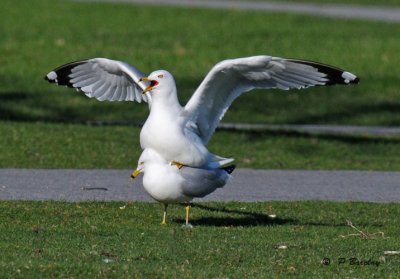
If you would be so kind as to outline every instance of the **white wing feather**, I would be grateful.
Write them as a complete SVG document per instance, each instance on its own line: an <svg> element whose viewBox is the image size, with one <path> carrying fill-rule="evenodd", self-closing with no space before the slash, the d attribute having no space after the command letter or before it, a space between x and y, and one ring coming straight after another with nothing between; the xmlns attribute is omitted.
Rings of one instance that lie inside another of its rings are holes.
<svg viewBox="0 0 400 279"><path fill-rule="evenodd" d="M252 57L225 60L215 65L207 75L184 108L184 113L188 120L187 128L200 136L204 144L208 142L226 111L235 99L243 93L256 88L262 88L264 89L275 88L286 90L294 88L300 89L313 86L324 85L358 83L359 79L354 75L337 68L327 65L309 61L279 58L268 56L254 56Z"/></svg>
<svg viewBox="0 0 400 279"><path fill-rule="evenodd" d="M95 58L93 59L78 61L63 65L50 72L45 78L50 82L75 88L85 93L85 95L91 98L95 98L101 101L126 101L147 102L151 103L150 95L141 93L148 86L147 82L139 82L140 78L144 77L143 73L135 67L124 62L103 58Z"/></svg>

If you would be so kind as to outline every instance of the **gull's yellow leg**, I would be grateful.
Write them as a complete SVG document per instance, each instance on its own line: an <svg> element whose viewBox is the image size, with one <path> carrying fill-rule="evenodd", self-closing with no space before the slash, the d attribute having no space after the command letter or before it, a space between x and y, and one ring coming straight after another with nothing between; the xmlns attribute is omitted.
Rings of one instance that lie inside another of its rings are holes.
<svg viewBox="0 0 400 279"><path fill-rule="evenodd" d="M179 170L182 169L182 168L184 165L178 162L174 161L173 162L172 160L171 165L175 165Z"/></svg>
<svg viewBox="0 0 400 279"><path fill-rule="evenodd" d="M189 225L189 216L191 205L189 204L185 207L186 211L186 225Z"/></svg>
<svg viewBox="0 0 400 279"><path fill-rule="evenodd" d="M167 210L168 204L164 204L164 208L163 219L161 224L164 225L168 224L167 223L166 217L167 213Z"/></svg>

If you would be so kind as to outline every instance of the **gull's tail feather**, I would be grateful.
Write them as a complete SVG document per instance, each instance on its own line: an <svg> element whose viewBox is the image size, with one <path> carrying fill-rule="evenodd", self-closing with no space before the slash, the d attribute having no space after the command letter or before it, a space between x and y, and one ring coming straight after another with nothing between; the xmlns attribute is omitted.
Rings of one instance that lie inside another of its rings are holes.
<svg viewBox="0 0 400 279"><path fill-rule="evenodd" d="M213 156L209 162L208 161L207 167L212 168L223 168L229 165L231 165L234 160L234 158L227 158L223 157L213 154L211 155Z"/></svg>
<svg viewBox="0 0 400 279"><path fill-rule="evenodd" d="M230 174L235 170L236 166L237 165L231 165L229 166L224 167L221 169L225 170L228 174Z"/></svg>

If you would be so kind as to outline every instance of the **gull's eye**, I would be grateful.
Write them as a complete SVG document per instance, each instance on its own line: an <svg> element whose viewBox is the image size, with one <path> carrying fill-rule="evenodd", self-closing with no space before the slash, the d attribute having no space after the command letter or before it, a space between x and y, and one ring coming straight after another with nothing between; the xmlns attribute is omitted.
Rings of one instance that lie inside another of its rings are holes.
<svg viewBox="0 0 400 279"><path fill-rule="evenodd" d="M161 74L157 76L159 77L157 78L163 78L165 76Z"/></svg>

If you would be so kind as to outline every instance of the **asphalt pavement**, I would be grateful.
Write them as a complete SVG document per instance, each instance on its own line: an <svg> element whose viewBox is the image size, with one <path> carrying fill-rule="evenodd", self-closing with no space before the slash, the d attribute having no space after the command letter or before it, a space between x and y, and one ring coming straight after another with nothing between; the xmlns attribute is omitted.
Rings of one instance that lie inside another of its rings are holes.
<svg viewBox="0 0 400 279"><path fill-rule="evenodd" d="M330 17L355 19L381 21L398 23L400 20L400 8L379 6L378 0L376 5L371 5L367 6L363 5L337 4L304 3L292 2L265 1L221 0L77 0L83 2L106 2L150 5L157 6L162 5L194 7L239 10L262 11L281 12L303 14Z"/></svg>
<svg viewBox="0 0 400 279"><path fill-rule="evenodd" d="M208 201L272 201L315 200L346 201L391 202L400 202L400 172L354 171L313 171L291 170L268 170L238 169L233 172L232 178L224 188L218 190L201 200ZM84 201L152 201L142 187L142 181L140 177L134 180L130 178L131 170L46 170L24 169L0 169L0 200L60 200L73 202Z"/></svg>

